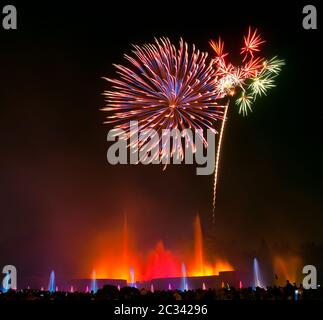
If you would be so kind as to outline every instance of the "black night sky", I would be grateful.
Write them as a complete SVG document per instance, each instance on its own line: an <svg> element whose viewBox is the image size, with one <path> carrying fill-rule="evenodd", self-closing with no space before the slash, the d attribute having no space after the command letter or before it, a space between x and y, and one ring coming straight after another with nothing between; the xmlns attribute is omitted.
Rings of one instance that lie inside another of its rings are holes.
<svg viewBox="0 0 323 320"><path fill-rule="evenodd" d="M235 5L215 0L208 3L184 4L178 5L155 2L134 5L120 4L119 8L92 2L67 6L56 2L38 4L26 3L17 5L18 17L18 30L12 31L0 30L0 130L1 142L0 171L0 267L6 264L16 264L20 277L47 276L52 268L67 275L77 274L79 265L86 263L93 239L96 235L121 226L125 214L128 218L129 227L134 231L138 249L148 250L161 238L169 249L192 236L192 222L197 212L201 216L207 246L226 256L238 266L240 261L259 253L265 247L269 250L300 255L304 264L316 264L323 273L322 126L323 118L321 89L322 59L321 13L318 9L318 30L303 30L302 25L302 4L290 4L283 7L280 2L268 4L247 2ZM253 113L246 117L239 116L236 108L231 108L224 138L215 226L211 224L212 176L196 176L194 166L172 165L162 172L162 166L111 166L106 159L108 125L104 125L105 115L100 109L105 105L101 93L109 87L101 77L114 75L113 63L124 63L123 53L130 53L131 45L152 42L154 37L168 36L175 44L181 37L204 51L212 52L207 41L222 36L229 51L239 55L240 45L249 25L256 26L266 40L265 51L267 56L277 55L287 62L277 80L277 87L256 102Z"/></svg>

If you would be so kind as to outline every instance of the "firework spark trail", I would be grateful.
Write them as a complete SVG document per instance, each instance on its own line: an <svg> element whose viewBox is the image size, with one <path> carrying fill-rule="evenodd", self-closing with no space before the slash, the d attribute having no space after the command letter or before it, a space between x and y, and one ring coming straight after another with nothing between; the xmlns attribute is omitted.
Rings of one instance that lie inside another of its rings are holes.
<svg viewBox="0 0 323 320"><path fill-rule="evenodd" d="M229 103L227 103L224 113L220 131L219 136L217 149L215 166L214 179L213 199L213 209L212 218L213 224L215 221L215 212L216 194L217 183L219 166L221 150L223 137L224 129L227 118L227 114L229 105Z"/></svg>

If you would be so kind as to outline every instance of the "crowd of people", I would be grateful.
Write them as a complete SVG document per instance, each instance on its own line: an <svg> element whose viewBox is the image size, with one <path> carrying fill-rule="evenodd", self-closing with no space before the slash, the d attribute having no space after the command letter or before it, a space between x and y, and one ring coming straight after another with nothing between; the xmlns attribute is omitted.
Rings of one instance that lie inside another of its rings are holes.
<svg viewBox="0 0 323 320"><path fill-rule="evenodd" d="M142 289L140 290L133 287L124 287L119 290L117 287L107 285L100 289L96 293L92 292L85 293L83 292L67 292L61 291L53 292L27 289L19 290L11 290L5 293L0 293L0 301L24 300L59 301L100 301L104 300L117 301L141 301L145 302L162 301L186 301L195 300L199 301L226 300L249 300L253 301L270 300L323 300L323 292L322 288L306 290L300 285L298 286L287 281L285 287L278 287L276 286L264 288L243 288L239 289L232 287L228 288L203 290L201 289L180 291L182 290L153 291Z"/></svg>

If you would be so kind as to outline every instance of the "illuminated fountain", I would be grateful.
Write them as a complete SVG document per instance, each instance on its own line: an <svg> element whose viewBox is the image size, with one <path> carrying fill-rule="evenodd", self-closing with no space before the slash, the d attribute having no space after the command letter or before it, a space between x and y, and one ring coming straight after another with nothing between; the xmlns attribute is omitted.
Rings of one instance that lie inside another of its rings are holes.
<svg viewBox="0 0 323 320"><path fill-rule="evenodd" d="M231 265L225 261L221 259L217 258L214 266L210 263L206 261L204 254L203 236L201 223L199 215L196 215L194 222L194 261L193 265L189 265L189 270L190 270L189 274L192 276L210 276L219 274L220 271L234 271Z"/></svg>
<svg viewBox="0 0 323 320"><path fill-rule="evenodd" d="M127 216L125 216L124 219L123 231L122 238L122 269L127 270L128 272L129 268L130 268L130 281L133 285L134 283L134 271L132 267L131 269L129 265L129 236L128 227Z"/></svg>
<svg viewBox="0 0 323 320"><path fill-rule="evenodd" d="M221 280L227 283L233 283L234 268L224 259L214 256L213 260L209 260L204 251L203 236L200 217L197 215L194 220L194 235L192 244L188 242L177 245L173 250L166 248L162 240L159 240L153 249L146 254L140 251L135 250L135 240L131 235L126 217L124 218L123 227L119 230L114 227L112 231L97 235L95 248L100 248L91 253L95 258L95 269L97 272L96 277L98 281L97 286L101 287L106 284L118 286L123 286L128 285L132 287L144 288L150 290L152 282L155 290L181 289L186 290L189 288L204 288L220 287Z"/></svg>
<svg viewBox="0 0 323 320"><path fill-rule="evenodd" d="M275 283L277 285L284 286L285 284L288 279L291 283L295 282L299 282L301 281L301 277L300 270L302 270L302 266L304 265L300 257L294 255L288 254L284 256L281 256L277 255L273 257L273 266L274 272L277 277Z"/></svg>
<svg viewBox="0 0 323 320"><path fill-rule="evenodd" d="M112 230L106 231L101 234L97 234L93 241L94 241L93 245L94 251L91 253L94 258L94 264L97 275L97 279L120 279L125 280L129 283L131 283L131 274L129 271L132 267L136 273L136 278L138 278L138 258L133 248L133 241L129 233L127 217L125 216L123 220L122 229L114 228ZM91 266L93 265L93 261L91 261Z"/></svg>
<svg viewBox="0 0 323 320"><path fill-rule="evenodd" d="M3 283L0 282L0 294L1 292L6 293L9 289L8 290L9 286L9 279L8 277L9 273L7 272L5 272L5 280L2 280L5 282ZM2 287L3 285L3 289Z"/></svg>
<svg viewBox="0 0 323 320"><path fill-rule="evenodd" d="M50 274L48 289L48 291L52 293L55 292L56 288L55 287L55 272L52 270Z"/></svg>
<svg viewBox="0 0 323 320"><path fill-rule="evenodd" d="M262 285L260 271L259 264L257 258L254 258L253 261L253 265L254 281L254 288L260 287L260 288L264 287Z"/></svg>
<svg viewBox="0 0 323 320"><path fill-rule="evenodd" d="M148 280L156 278L179 277L181 277L181 266L180 262L171 251L166 249L162 241L159 241L153 250L149 254L146 263L146 269L144 273L144 280Z"/></svg>
<svg viewBox="0 0 323 320"><path fill-rule="evenodd" d="M91 286L91 292L95 293L94 294L96 293L98 289L97 285L96 272L94 269L92 273Z"/></svg>
<svg viewBox="0 0 323 320"><path fill-rule="evenodd" d="M186 267L184 263L182 263L182 289L183 291L188 290L187 278Z"/></svg>
<svg viewBox="0 0 323 320"><path fill-rule="evenodd" d="M196 270L200 275L204 275L204 270L203 251L203 244L202 231L200 219L199 215L197 215L195 219L194 228L194 246Z"/></svg>
<svg viewBox="0 0 323 320"><path fill-rule="evenodd" d="M131 287L135 287L135 274L134 269L132 266L130 269L130 285Z"/></svg>

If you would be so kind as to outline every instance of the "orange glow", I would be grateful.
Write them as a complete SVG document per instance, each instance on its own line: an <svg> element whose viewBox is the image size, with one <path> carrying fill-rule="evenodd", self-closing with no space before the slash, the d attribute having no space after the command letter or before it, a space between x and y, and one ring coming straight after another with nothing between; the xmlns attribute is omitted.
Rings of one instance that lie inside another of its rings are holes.
<svg viewBox="0 0 323 320"><path fill-rule="evenodd" d="M125 279L130 283L130 268L133 268L135 271L135 278L136 276L136 271L139 270L137 261L138 257L133 254L129 242L129 235L127 219L125 216L123 230L120 232L115 231L114 233L105 234L97 239L96 243L98 252L99 252L97 261L95 260L94 268L98 279L108 278L111 279Z"/></svg>
<svg viewBox="0 0 323 320"><path fill-rule="evenodd" d="M234 269L232 265L227 261L223 259L217 258L215 263L214 270L214 274L217 275L222 271L234 271Z"/></svg>
<svg viewBox="0 0 323 320"><path fill-rule="evenodd" d="M284 285L286 284L286 280L289 280L291 283L299 281L298 276L297 276L301 269L302 263L300 258L296 256L286 256L288 257L275 256L273 260L274 271L278 278L277 282L278 282L279 285Z"/></svg>
<svg viewBox="0 0 323 320"><path fill-rule="evenodd" d="M217 275L221 271L231 271L235 269L225 260L221 258L216 258L214 264L207 260L204 253L203 240L203 235L199 216L197 215L194 221L194 255L183 254L176 252L176 254L172 251L165 247L163 241L158 241L154 249L146 255L138 253L133 244L133 239L130 235L127 218L124 219L123 230L106 233L97 238L94 245L95 249L92 254L95 258L93 268L96 272L97 279L124 279L131 283L130 269L134 269L134 281L144 281L158 278L177 277L181 277L182 273L181 268L182 262L187 266L187 276L206 276Z"/></svg>

